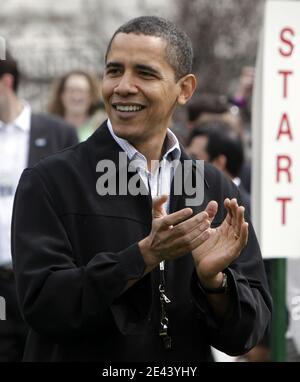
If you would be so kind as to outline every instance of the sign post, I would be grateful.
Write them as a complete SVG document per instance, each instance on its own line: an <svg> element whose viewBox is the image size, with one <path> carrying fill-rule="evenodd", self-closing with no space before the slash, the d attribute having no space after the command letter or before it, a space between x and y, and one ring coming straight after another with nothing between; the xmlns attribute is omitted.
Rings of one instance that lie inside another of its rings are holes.
<svg viewBox="0 0 300 382"><path fill-rule="evenodd" d="M273 259L271 265L271 291L273 298L273 314L271 330L271 357L272 361L277 362L282 362L286 360L286 340L285 336L287 323L286 298L286 261L285 257L280 259Z"/></svg>

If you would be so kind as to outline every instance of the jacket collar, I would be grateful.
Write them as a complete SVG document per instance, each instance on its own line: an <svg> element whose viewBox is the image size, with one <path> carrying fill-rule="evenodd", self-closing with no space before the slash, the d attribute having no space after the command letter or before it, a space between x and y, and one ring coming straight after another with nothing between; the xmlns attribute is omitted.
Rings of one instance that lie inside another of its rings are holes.
<svg viewBox="0 0 300 382"><path fill-rule="evenodd" d="M118 163L119 159L119 155L123 150L113 138L110 133L107 127L107 122L105 121L87 140L87 141L83 143L85 145L92 167L96 168L98 161L106 159L111 160L115 163ZM173 181L171 186L170 205L170 213L177 210L185 207L185 200L187 197L185 194L181 195L174 195L174 183ZM192 160L192 158L185 152L184 148L180 144L181 153L180 160L182 163L186 160ZM205 187L209 188L208 181L204 178ZM148 205L151 204L151 198L148 194ZM192 170L195 174L196 169L195 165L193 165ZM196 207L195 212L199 209Z"/></svg>

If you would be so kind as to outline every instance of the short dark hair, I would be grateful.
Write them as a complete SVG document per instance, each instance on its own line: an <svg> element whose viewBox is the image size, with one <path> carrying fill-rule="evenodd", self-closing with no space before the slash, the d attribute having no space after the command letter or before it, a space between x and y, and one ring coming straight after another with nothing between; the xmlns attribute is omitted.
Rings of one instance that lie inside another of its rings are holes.
<svg viewBox="0 0 300 382"><path fill-rule="evenodd" d="M178 80L184 76L192 72L193 53L192 44L190 39L185 32L179 30L175 24L163 18L154 16L140 16L142 17L135 18L122 25L113 35L108 45L105 57L105 61L107 61L107 57L114 39L117 34L122 33L128 34L131 33L138 35L142 35L159 37L166 41L167 45L166 50L166 58L174 70L176 80Z"/></svg>
<svg viewBox="0 0 300 382"><path fill-rule="evenodd" d="M219 121L213 121L204 123L193 129L189 139L189 145L196 136L204 136L208 138L206 149L209 159L209 161L212 161L220 155L224 155L227 160L226 165L226 169L231 176L235 177L239 176L244 160L244 154L243 143L240 135L230 125L225 122Z"/></svg>
<svg viewBox="0 0 300 382"><path fill-rule="evenodd" d="M12 56L9 51L6 51L5 59L4 60L0 60L0 79L3 75L7 74L11 74L13 76L14 80L13 88L15 92L17 91L19 83L19 78L20 74L18 69L18 65L16 61Z"/></svg>
<svg viewBox="0 0 300 382"><path fill-rule="evenodd" d="M226 96L217 94L207 93L202 93L195 96L187 106L188 120L191 122L195 122L199 118L201 114L205 113L220 114L227 112L229 110L230 106Z"/></svg>

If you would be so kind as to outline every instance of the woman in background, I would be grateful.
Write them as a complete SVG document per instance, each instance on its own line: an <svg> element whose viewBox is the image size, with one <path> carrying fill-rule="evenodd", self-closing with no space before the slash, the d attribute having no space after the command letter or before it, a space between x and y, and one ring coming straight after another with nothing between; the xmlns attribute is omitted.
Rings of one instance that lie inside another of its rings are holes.
<svg viewBox="0 0 300 382"><path fill-rule="evenodd" d="M101 108L100 89L100 82L94 75L82 70L72 70L55 82L53 88L48 108L49 113L57 115L63 118L77 128L78 137L80 141L86 140L103 121L106 117L102 107Z"/></svg>

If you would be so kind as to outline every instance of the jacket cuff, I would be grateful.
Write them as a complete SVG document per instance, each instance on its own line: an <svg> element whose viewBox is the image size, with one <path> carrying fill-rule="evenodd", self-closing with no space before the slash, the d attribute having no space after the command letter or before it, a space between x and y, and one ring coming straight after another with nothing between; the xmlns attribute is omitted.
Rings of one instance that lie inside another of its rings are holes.
<svg viewBox="0 0 300 382"><path fill-rule="evenodd" d="M144 261L143 257L140 251L138 243L135 243L124 250L118 253L119 257L120 271L123 275L124 280L127 281L134 279L138 279L142 277L145 271L146 265Z"/></svg>
<svg viewBox="0 0 300 382"><path fill-rule="evenodd" d="M191 282L191 288L192 298L197 309L199 313L200 319L204 320L209 327L220 330L228 325L232 325L240 319L241 315L241 309L239 301L237 283L235 278L234 273L230 268L226 268L223 272L227 274L228 288L228 292L226 292L230 294L230 301L231 305L228 312L223 319L217 318L211 307L206 294L204 290L199 281L196 271L194 271Z"/></svg>

